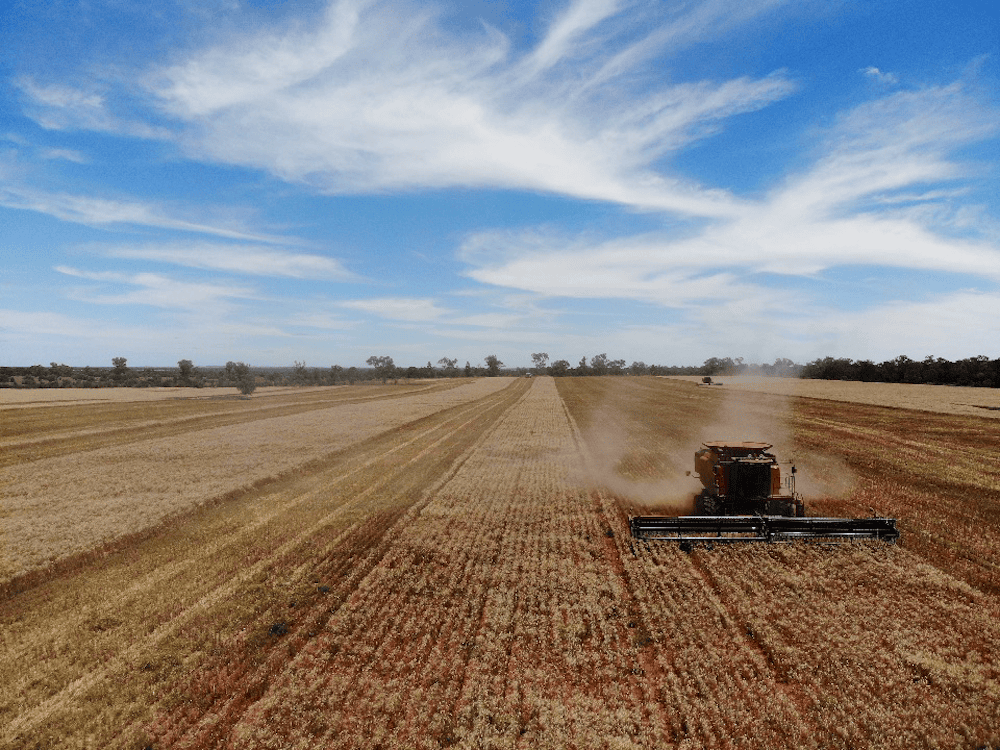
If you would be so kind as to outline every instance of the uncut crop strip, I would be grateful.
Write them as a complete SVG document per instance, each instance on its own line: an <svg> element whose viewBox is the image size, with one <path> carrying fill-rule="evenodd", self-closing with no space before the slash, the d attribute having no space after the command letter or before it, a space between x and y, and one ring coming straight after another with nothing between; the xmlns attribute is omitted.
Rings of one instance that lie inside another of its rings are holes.
<svg viewBox="0 0 1000 750"><path fill-rule="evenodd" d="M982 417L994 419L1000 418L1000 393L994 388L942 386L938 385L847 381L748 376L713 376L713 381L726 389L864 404L911 410ZM677 381L700 382L702 376L678 376L669 378Z"/></svg>
<svg viewBox="0 0 1000 750"><path fill-rule="evenodd" d="M175 435L123 443L0 469L0 512L4 517L4 538L0 540L0 592L11 578L37 575L56 561L62 566L75 564L75 555L87 555L101 545L118 543L192 507L243 492L362 439L432 413L448 405L468 401L504 386L510 380L486 378L457 387L410 393L406 398L376 398L357 403L342 403L284 416L248 420L236 425L200 429Z"/></svg>
<svg viewBox="0 0 1000 750"><path fill-rule="evenodd" d="M4 606L5 619L17 615L28 630L7 647L6 672L11 678L25 659L39 660L51 670L22 680L10 679L3 700L7 719L17 715L6 736L12 738L57 736L72 730L79 737L107 737L145 713L157 690L186 674L202 656L249 625L256 634L266 627L272 610L284 611L287 587L296 585L287 575L302 566L301 554L319 551L371 515L376 498L389 509L414 502L414 490L401 497L394 489L402 472L417 471L419 485L427 471L444 464L467 445L468 433L483 430L525 387L519 380L508 390L421 420L398 434L385 435L346 453L326 471L313 466L313 473L256 498L240 500L191 520L171 534L143 545L131 560L153 577L151 590L138 582L113 608L118 620L82 643L72 621L65 627L45 611L54 588L84 586L78 618L90 621L101 616L100 590L128 569L128 554L96 572L82 571L78 576L25 595ZM28 614L49 625L47 636L35 641ZM202 540L224 530L227 536L205 549ZM178 566L165 581L157 575L162 564ZM240 585L255 592L248 602L240 598ZM261 520L246 524L243 515ZM176 693L160 698L181 700ZM153 665L147 673L141 665Z"/></svg>

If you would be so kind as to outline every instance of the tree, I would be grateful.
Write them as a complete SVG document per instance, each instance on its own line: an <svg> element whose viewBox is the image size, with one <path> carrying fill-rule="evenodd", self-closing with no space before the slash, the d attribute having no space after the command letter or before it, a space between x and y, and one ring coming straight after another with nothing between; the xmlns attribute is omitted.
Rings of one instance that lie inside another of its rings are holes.
<svg viewBox="0 0 1000 750"><path fill-rule="evenodd" d="M300 362L295 360L294 365L293 381L298 385L303 385L307 383L308 377L306 370L306 365L305 361Z"/></svg>
<svg viewBox="0 0 1000 750"><path fill-rule="evenodd" d="M179 384L183 386L189 386L193 385L193 380L195 375L195 371L192 360L187 359L178 360L179 376Z"/></svg>
<svg viewBox="0 0 1000 750"><path fill-rule="evenodd" d="M536 374L540 375L544 373L550 356L544 352L538 352L531 355Z"/></svg>
<svg viewBox="0 0 1000 750"><path fill-rule="evenodd" d="M372 355L365 362L375 370L376 377L384 383L395 374L395 366L392 357L388 356L380 356Z"/></svg>
<svg viewBox="0 0 1000 750"><path fill-rule="evenodd" d="M602 353L591 358L590 365L591 374L598 376L607 375L609 363L607 353Z"/></svg>
<svg viewBox="0 0 1000 750"><path fill-rule="evenodd" d="M730 374L733 372L735 365L734 361L729 357L723 358L712 357L705 361L700 374L707 375L713 375Z"/></svg>
<svg viewBox="0 0 1000 750"><path fill-rule="evenodd" d="M232 372L235 384L241 394L248 396L256 390L256 377L251 371L249 365L242 362L234 363L230 361L227 365L227 372Z"/></svg>
<svg viewBox="0 0 1000 750"><path fill-rule="evenodd" d="M485 361L487 369L487 375L494 378L500 374L500 369L503 365L503 361L502 363L494 353L486 356Z"/></svg>
<svg viewBox="0 0 1000 750"><path fill-rule="evenodd" d="M570 371L570 364L566 359L561 359L552 363L552 364L548 369L549 374L555 377L560 377L567 376Z"/></svg>
<svg viewBox="0 0 1000 750"><path fill-rule="evenodd" d="M447 357L443 357L438 360L438 365L442 367L446 377L454 377L458 375L459 370L457 366L458 359L451 359Z"/></svg>
<svg viewBox="0 0 1000 750"><path fill-rule="evenodd" d="M471 377L473 374L472 368L469 361L467 361L464 368L464 373L466 377Z"/></svg>
<svg viewBox="0 0 1000 750"><path fill-rule="evenodd" d="M112 360L114 367L113 377L114 381L119 383L124 384L128 377L129 373L129 369L127 366L127 359L124 357L114 357Z"/></svg>
<svg viewBox="0 0 1000 750"><path fill-rule="evenodd" d="M575 368L575 374L579 376L584 376L590 374L590 370L587 365L587 359L585 354L578 364L577 368Z"/></svg>
<svg viewBox="0 0 1000 750"><path fill-rule="evenodd" d="M337 385L339 378L343 371L343 367L335 364L330 367L330 373L331 381L333 385Z"/></svg>

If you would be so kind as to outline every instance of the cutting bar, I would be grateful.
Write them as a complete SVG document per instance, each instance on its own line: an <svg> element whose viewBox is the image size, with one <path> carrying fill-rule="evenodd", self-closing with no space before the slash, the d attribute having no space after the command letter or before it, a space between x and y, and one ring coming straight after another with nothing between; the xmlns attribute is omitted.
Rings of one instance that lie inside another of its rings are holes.
<svg viewBox="0 0 1000 750"><path fill-rule="evenodd" d="M834 541L877 540L893 543L900 537L895 519L878 517L864 518L835 518L772 516L685 516L673 517L639 516L630 518L630 527L633 536L640 539L693 542L733 543L759 541L773 542L816 539Z"/></svg>

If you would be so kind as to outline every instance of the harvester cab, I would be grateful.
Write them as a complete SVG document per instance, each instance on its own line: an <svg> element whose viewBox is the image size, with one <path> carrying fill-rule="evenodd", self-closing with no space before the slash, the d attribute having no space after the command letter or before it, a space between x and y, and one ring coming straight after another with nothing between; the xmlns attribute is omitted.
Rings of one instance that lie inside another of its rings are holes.
<svg viewBox="0 0 1000 750"><path fill-rule="evenodd" d="M704 448L695 453L695 471L704 488L695 501L696 512L700 515L773 515L801 517L805 515L803 502L794 491L794 465L783 482L777 458L768 450L773 446L762 442L733 442L720 441L704 443Z"/></svg>
<svg viewBox="0 0 1000 750"><path fill-rule="evenodd" d="M895 519L879 517L863 518L828 518L806 517L804 503L795 490L795 466L783 479L778 461L769 443L742 441L706 442L694 455L695 473L704 487L695 498L695 516L639 516L630 518L631 533L635 538L679 541L689 548L692 542L785 541L800 539L843 541L870 539L895 542L899 536Z"/></svg>

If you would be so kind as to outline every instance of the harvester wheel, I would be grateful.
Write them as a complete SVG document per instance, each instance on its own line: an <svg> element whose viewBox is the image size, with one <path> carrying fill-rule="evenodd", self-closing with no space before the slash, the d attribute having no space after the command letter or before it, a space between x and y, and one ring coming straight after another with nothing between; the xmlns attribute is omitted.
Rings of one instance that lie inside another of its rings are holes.
<svg viewBox="0 0 1000 750"><path fill-rule="evenodd" d="M719 506L718 499L713 495L706 493L702 493L696 497L696 510L699 515L703 515L714 516L719 514Z"/></svg>

